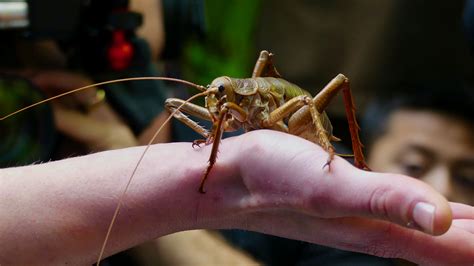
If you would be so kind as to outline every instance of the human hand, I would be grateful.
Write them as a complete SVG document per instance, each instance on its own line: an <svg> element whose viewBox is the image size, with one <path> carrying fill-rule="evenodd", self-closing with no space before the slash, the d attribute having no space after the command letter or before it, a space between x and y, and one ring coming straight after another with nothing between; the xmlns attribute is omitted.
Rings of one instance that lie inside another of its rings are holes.
<svg viewBox="0 0 474 266"><path fill-rule="evenodd" d="M0 213L8 213L0 224L0 242L10 244L0 250L0 263L38 264L53 263L90 264L96 259L107 227L120 198L123 203L105 250L107 256L148 240L175 232L193 229L212 229L235 228L256 231L379 256L403 258L423 265L472 265L474 261L474 208L466 205L449 203L437 192L421 181L400 175L367 172L355 168L339 157L335 157L329 168L323 168L328 154L318 146L301 138L273 131L259 130L226 140L221 143L219 157L206 183L207 195L197 192L209 154L210 146L192 151L191 143L170 143L151 146L146 156L142 157L143 147L115 150L43 164L2 169L0 183ZM136 175L125 197L120 196L133 171ZM419 201L434 206L434 212L431 220L428 205L416 205ZM135 173L136 161L132 158L143 160ZM407 224L419 229L405 228Z"/></svg>
<svg viewBox="0 0 474 266"><path fill-rule="evenodd" d="M62 104L52 103L56 126L59 131L84 144L91 150L96 151L127 147L136 145L137 141L131 130L106 102L96 102L97 88L92 88L72 95ZM32 82L45 92L49 96L56 95L74 89L92 84L92 80L80 74L63 71L44 71L40 72L36 72L32 78ZM88 108L87 113L79 110L84 107Z"/></svg>
<svg viewBox="0 0 474 266"><path fill-rule="evenodd" d="M449 203L436 191L419 180L400 175L375 173L358 170L337 156L328 168L323 168L327 155L320 147L305 140L277 132L258 130L236 138L223 141L218 160L209 177L206 195L198 198L197 225L201 228L238 228L291 238L343 249L366 253L378 256L402 258L424 265L472 265L474 261L474 208L466 205ZM207 148L198 151L206 153Z"/></svg>

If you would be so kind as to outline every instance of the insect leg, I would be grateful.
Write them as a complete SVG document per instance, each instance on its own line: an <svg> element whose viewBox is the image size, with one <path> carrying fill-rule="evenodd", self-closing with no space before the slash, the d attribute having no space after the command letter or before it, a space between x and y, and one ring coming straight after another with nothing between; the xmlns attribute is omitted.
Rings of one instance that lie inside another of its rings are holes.
<svg viewBox="0 0 474 266"><path fill-rule="evenodd" d="M366 163L364 157L362 150L363 145L360 140L358 131L360 129L356 120L355 111L355 107L350 89L349 82L348 78L341 74L339 74L332 80L315 96L313 101L318 111L321 112L324 110L335 95L342 90L344 99L345 110L349 126L350 133L351 137L352 147L354 155L354 160L355 166L361 169L370 170Z"/></svg>
<svg viewBox="0 0 474 266"><path fill-rule="evenodd" d="M223 104L220 110L219 115L217 122L217 125L213 127L214 129L212 133L212 137L214 140L212 148L208 166L202 178L198 192L205 193L204 184L212 168L216 161L218 149L219 145L221 141L223 132L225 131L227 126L226 121L228 118L228 113L234 118L241 122L245 121L249 115L246 111L236 104L231 102L227 102Z"/></svg>
<svg viewBox="0 0 474 266"><path fill-rule="evenodd" d="M214 140L207 168L206 169L200 183L199 190L200 193L205 193L204 186L204 184L212 168L216 161L218 149L222 136L224 130L223 126L229 109L226 107L224 105L220 111L216 126L214 128L214 132L213 130L212 135Z"/></svg>
<svg viewBox="0 0 474 266"><path fill-rule="evenodd" d="M334 147L332 145L328 136L328 132L325 129L322 123L321 113L317 110L316 105L313 101L312 98L309 102L309 107L311 115L314 125L316 128L316 132L318 141L321 147L326 150L329 154L328 158L325 165L322 167L330 166L330 164L334 157L335 151Z"/></svg>
<svg viewBox="0 0 474 266"><path fill-rule="evenodd" d="M260 55L256 63L253 71L252 78L259 77L273 77L280 78L281 76L278 72L273 64L272 57L273 59L273 54L265 50L261 51Z"/></svg>
<svg viewBox="0 0 474 266"><path fill-rule="evenodd" d="M306 117L301 114L307 113L307 109L309 108L315 131L309 131L312 133L303 132L303 134L297 134L302 137L318 143L321 147L329 153L329 156L325 166L329 164L334 157L335 150L330 141L328 133L322 123L321 113L317 109L315 104L312 98L306 95L301 95L293 98L281 106L271 112L268 118L262 122L263 127L268 128L272 127L290 114L293 114L290 120L293 120L290 126L290 132L294 131L293 127L304 124L311 123L311 121L305 121ZM310 136L304 135L304 134L308 134Z"/></svg>
<svg viewBox="0 0 474 266"><path fill-rule="evenodd" d="M262 127L265 128L271 128L278 122L283 120L283 119L302 107L308 102L307 98L311 99L311 98L305 95L301 95L291 99L276 109L272 111L266 119L262 121Z"/></svg>
<svg viewBox="0 0 474 266"><path fill-rule="evenodd" d="M306 113L304 112L309 108L313 125L314 125L315 133L309 133L303 132L303 134L309 134L312 136L310 137L303 135L301 136L313 141L317 141L318 144L329 153L329 156L326 164L328 166L334 155L334 149L330 142L329 136L322 123L321 115L311 97L305 95L301 95L291 99L283 105L271 112L268 118L262 122L263 127L267 128L271 128L272 126L291 114L293 114L290 120L296 121L292 126L297 126L300 124L306 124L312 122L304 120L304 116L299 114Z"/></svg>
<svg viewBox="0 0 474 266"><path fill-rule="evenodd" d="M208 110L202 106L196 105L192 103L185 103L183 106L184 100L176 98L170 98L165 101L165 108L171 113L177 109L177 107L182 105L181 109L175 112L173 116L177 119L185 124L206 139L201 139L193 141L193 147L198 146L203 143L209 144L212 143L211 135L209 131L190 118L184 113L194 116L198 118L206 120L211 121L211 117Z"/></svg>

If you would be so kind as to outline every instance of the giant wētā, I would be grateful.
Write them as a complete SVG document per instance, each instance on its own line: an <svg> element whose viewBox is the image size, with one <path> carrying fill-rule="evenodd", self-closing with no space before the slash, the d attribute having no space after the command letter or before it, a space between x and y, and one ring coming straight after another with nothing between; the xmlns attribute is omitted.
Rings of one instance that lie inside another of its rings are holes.
<svg viewBox="0 0 474 266"><path fill-rule="evenodd" d="M326 150L329 154L326 166L329 165L334 155L334 149L330 142L338 139L332 135L332 126L324 110L330 101L338 92L342 90L344 97L356 167L368 169L365 163L358 134L358 127L355 117L354 106L347 78L341 74L335 77L319 94L312 98L310 93L291 83L281 78L272 61L272 54L266 51L262 51L254 68L252 78L238 79L223 76L215 79L207 88L206 107L202 107L191 103L185 103L180 99L171 98L166 101L167 110L174 111L173 116L206 138L205 140L197 140L193 142L193 146L203 144L213 144L208 166L203 176L200 184L199 191L204 194L204 184L216 160L218 148L223 132L236 130L243 127L247 131L263 128L277 130L299 136L318 144ZM181 111L206 120L212 121L212 130L208 131L185 115Z"/></svg>
<svg viewBox="0 0 474 266"><path fill-rule="evenodd" d="M332 80L313 98L308 92L293 84L281 78L272 61L273 55L266 51L262 51L255 65L251 78L241 79L226 77L218 77L209 85L205 87L185 81L162 77L149 77L114 80L91 85L73 90L42 101L0 118L2 120L24 110L45 102L79 91L100 85L129 80L158 79L181 82L193 86L202 91L187 100L172 98L166 100L165 106L172 113L152 138L139 159L120 198L103 243L98 262L100 261L112 228L127 190L142 159L151 144L163 126L173 117L184 123L205 138L193 142L193 147L203 144L212 146L209 163L203 174L198 191L203 193L206 180L216 161L218 149L224 131L232 131L242 128L247 131L264 128L282 131L299 136L318 144L328 152L327 163L323 166L329 166L335 153L331 142L338 139L332 135L332 126L324 110L334 96L339 92L343 92L345 107L351 137L355 166L364 169L368 169L363 156L361 143L359 138L354 106L348 80L344 75L339 74ZM185 114L197 117L212 122L212 130L207 130ZM189 101L201 96L205 96L205 107L194 104Z"/></svg>

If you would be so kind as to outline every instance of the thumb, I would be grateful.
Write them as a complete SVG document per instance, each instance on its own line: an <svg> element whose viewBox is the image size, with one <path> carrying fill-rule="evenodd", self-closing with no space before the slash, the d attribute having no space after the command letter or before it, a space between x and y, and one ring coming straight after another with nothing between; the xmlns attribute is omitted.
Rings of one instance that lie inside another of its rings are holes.
<svg viewBox="0 0 474 266"><path fill-rule="evenodd" d="M452 220L452 215L450 206L447 200L440 194L428 185L416 179L401 175L393 174L385 174L358 170L354 170L354 167L340 158L336 158L334 162L331 166L330 175L326 181L329 182L327 189L334 195L339 195L330 203L334 205L332 210L338 210L331 215L340 216L348 216L348 214L355 216L363 216L379 218L391 221L399 224L403 226L414 228L429 234L438 235L445 233L450 227Z"/></svg>

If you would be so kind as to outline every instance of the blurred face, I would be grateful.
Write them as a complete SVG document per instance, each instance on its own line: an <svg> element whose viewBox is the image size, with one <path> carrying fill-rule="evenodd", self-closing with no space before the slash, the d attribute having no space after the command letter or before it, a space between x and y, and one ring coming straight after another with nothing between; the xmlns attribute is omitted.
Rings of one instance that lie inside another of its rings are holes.
<svg viewBox="0 0 474 266"><path fill-rule="evenodd" d="M466 122L441 114L428 111L402 110L395 112L390 116L385 134L375 141L369 154L368 162L373 171L400 173L414 177L424 181L432 186L450 200L474 205L474 125L470 125Z"/></svg>

